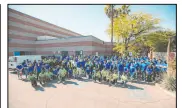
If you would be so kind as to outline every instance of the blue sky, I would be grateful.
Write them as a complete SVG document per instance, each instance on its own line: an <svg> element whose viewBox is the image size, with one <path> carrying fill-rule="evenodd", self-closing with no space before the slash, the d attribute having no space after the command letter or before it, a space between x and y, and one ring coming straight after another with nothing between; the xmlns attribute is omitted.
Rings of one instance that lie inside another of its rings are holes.
<svg viewBox="0 0 182 108"><path fill-rule="evenodd" d="M104 41L110 42L110 39L106 32L105 32L110 22L107 16L105 15L104 10L104 5L9 5L10 8L14 9L32 16L51 23L68 29L74 31L83 35L92 35ZM176 6L174 5L131 5L130 10L131 8L131 12L142 12L152 14L153 16L161 19L160 26L173 30L177 29L176 28Z"/></svg>

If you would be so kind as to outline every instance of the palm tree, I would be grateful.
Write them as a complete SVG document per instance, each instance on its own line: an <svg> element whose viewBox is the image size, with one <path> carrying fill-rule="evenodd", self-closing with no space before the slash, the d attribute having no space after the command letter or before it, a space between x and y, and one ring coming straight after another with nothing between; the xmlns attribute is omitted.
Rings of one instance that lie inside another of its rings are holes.
<svg viewBox="0 0 182 108"><path fill-rule="evenodd" d="M106 5L105 10L105 12L108 17L109 19L110 17L111 23L111 48L113 48L113 14L114 6L116 5ZM113 54L113 51L110 53Z"/></svg>
<svg viewBox="0 0 182 108"><path fill-rule="evenodd" d="M119 16L117 15L123 14L124 15L129 14L130 10L129 7L131 5L122 5L122 7L118 9L114 9L115 5L106 5L106 7L104 9L106 14L111 21L111 44L112 48L111 46L112 50L111 54L113 54L113 18L115 18Z"/></svg>

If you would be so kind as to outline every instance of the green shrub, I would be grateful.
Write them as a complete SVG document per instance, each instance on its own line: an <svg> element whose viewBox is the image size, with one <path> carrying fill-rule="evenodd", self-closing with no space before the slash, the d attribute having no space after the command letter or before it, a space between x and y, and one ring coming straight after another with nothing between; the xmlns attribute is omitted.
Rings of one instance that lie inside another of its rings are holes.
<svg viewBox="0 0 182 108"><path fill-rule="evenodd" d="M114 73L112 77L114 81L115 80L118 79L119 76L118 75Z"/></svg>
<svg viewBox="0 0 182 108"><path fill-rule="evenodd" d="M97 73L96 71L96 76L97 78L101 78L101 75L99 71Z"/></svg>
<svg viewBox="0 0 182 108"><path fill-rule="evenodd" d="M35 80L36 80L36 76L37 75L33 74L28 76L28 80L32 81Z"/></svg>
<svg viewBox="0 0 182 108"><path fill-rule="evenodd" d="M61 77L65 77L67 72L66 71L64 68L60 74Z"/></svg>
<svg viewBox="0 0 182 108"><path fill-rule="evenodd" d="M176 91L176 77L172 75L167 74L163 74L162 85L165 89L172 91Z"/></svg>
<svg viewBox="0 0 182 108"><path fill-rule="evenodd" d="M126 75L122 75L121 78L122 81L127 81L128 79Z"/></svg>

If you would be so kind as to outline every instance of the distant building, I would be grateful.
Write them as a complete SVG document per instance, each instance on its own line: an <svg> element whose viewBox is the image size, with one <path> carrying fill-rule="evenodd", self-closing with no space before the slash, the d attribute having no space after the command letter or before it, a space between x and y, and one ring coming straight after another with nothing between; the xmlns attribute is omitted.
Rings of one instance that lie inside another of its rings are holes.
<svg viewBox="0 0 182 108"><path fill-rule="evenodd" d="M64 53L65 54L74 55L81 51L83 51L84 56L85 55L95 55L97 51L99 55L110 55L111 53L111 43L109 42L105 42L93 36L84 36L78 33L69 30L49 23L33 17L28 15L9 8L8 11L8 34L9 56L18 55L47 55L60 54Z"/></svg>

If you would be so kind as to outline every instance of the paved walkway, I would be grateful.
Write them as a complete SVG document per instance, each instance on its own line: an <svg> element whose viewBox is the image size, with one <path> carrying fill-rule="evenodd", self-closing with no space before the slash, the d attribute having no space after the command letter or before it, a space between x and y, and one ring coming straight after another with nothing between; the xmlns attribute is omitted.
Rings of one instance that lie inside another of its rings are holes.
<svg viewBox="0 0 182 108"><path fill-rule="evenodd" d="M9 74L9 108L176 108L176 99L165 93L160 89L155 86L143 84L129 83L127 88L115 87L109 87L108 85L95 83L90 81L83 81L71 80L65 82L67 83L63 84L58 84L55 82L49 83L44 87L40 86L38 82L39 87L35 88L33 88L29 82L22 81L17 79L17 75L11 74Z"/></svg>

